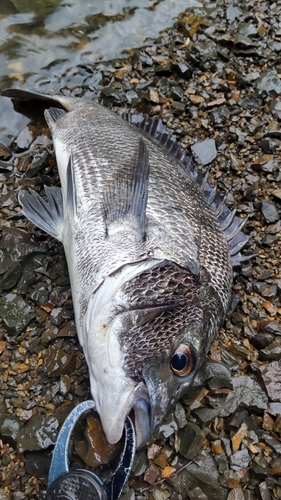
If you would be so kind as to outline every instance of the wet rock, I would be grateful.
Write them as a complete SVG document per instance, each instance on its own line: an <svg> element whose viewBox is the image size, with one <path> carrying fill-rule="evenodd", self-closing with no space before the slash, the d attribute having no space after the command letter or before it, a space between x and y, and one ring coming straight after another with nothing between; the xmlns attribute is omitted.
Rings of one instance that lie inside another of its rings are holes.
<svg viewBox="0 0 281 500"><path fill-rule="evenodd" d="M12 156L12 152L10 148L2 143L0 143L0 158L7 160Z"/></svg>
<svg viewBox="0 0 281 500"><path fill-rule="evenodd" d="M101 423L97 415L92 415L86 418L87 425L85 432L85 439L81 440L76 440L75 445L75 449L78 454L86 464L94 468L100 465L109 463L114 458L120 454L122 447L120 443L111 446L107 441L101 425Z"/></svg>
<svg viewBox="0 0 281 500"><path fill-rule="evenodd" d="M245 500L245 498L243 490L241 487L236 487L238 488L234 488L229 494L227 498L227 500Z"/></svg>
<svg viewBox="0 0 281 500"><path fill-rule="evenodd" d="M178 425L174 418L173 412L167 415L167 416L163 422L159 427L154 433L153 436L153 440L162 439L166 439L178 430Z"/></svg>
<svg viewBox="0 0 281 500"><path fill-rule="evenodd" d="M234 21L234 19L239 19L242 13L242 12L238 7L234 6L229 6L226 10L226 15L228 20L230 21Z"/></svg>
<svg viewBox="0 0 281 500"><path fill-rule="evenodd" d="M45 451L31 451L25 453L25 468L29 474L38 478L46 485L48 484L48 478L51 462L52 457L52 453L44 450Z"/></svg>
<svg viewBox="0 0 281 500"><path fill-rule="evenodd" d="M279 199L281 199L281 189L277 189L272 191L272 195Z"/></svg>
<svg viewBox="0 0 281 500"><path fill-rule="evenodd" d="M268 445L271 448L277 453L280 455L281 451L281 445L280 441L268 433L264 432L261 437Z"/></svg>
<svg viewBox="0 0 281 500"><path fill-rule="evenodd" d="M258 334L252 337L251 338L251 344L257 349L263 349L268 346L272 342L273 338L271 335L267 335L262 333L258 333Z"/></svg>
<svg viewBox="0 0 281 500"><path fill-rule="evenodd" d="M133 488L129 488L129 490L122 494L121 499L124 500L135 500L135 490Z"/></svg>
<svg viewBox="0 0 281 500"><path fill-rule="evenodd" d="M38 304L36 305L41 305L45 303L48 299L49 293L47 289L46 284L45 282L38 282L29 295L32 300Z"/></svg>
<svg viewBox="0 0 281 500"><path fill-rule="evenodd" d="M201 425L208 425L216 419L220 414L220 417L222 413L221 409L215 408L217 409L203 408L198 408L194 410L192 410L192 413L200 424Z"/></svg>
<svg viewBox="0 0 281 500"><path fill-rule="evenodd" d="M3 291L8 290L16 285L17 282L22 272L22 268L20 264L16 262L9 267L9 268L1 277L0 286L0 290Z"/></svg>
<svg viewBox="0 0 281 500"><path fill-rule="evenodd" d="M206 165L210 163L215 159L217 155L217 151L215 141L212 139L209 139L195 143L192 147L191 145L191 150L198 164Z"/></svg>
<svg viewBox="0 0 281 500"><path fill-rule="evenodd" d="M34 414L20 429L18 435L18 441L17 441L19 452L40 450L48 448L50 446L55 444L57 437L59 424L58 420L54 417L44 417L38 414Z"/></svg>
<svg viewBox="0 0 281 500"><path fill-rule="evenodd" d="M277 144L273 141L272 140L267 138L262 138L258 143L259 147L264 151L264 153L270 154L268 153L274 153L277 147Z"/></svg>
<svg viewBox="0 0 281 500"><path fill-rule="evenodd" d="M46 369L49 377L55 377L63 375L68 375L72 373L75 368L76 364L76 356L67 353L61 349L59 349L55 346L50 346L47 350L45 359Z"/></svg>
<svg viewBox="0 0 281 500"><path fill-rule="evenodd" d="M50 319L53 325L58 326L60 326L63 322L64 319L63 316L64 311L63 308L53 308L51 312L50 313Z"/></svg>
<svg viewBox="0 0 281 500"><path fill-rule="evenodd" d="M23 424L20 421L16 416L8 414L3 414L1 415L0 416L0 438L3 442L4 444L8 444L15 449L16 447L17 439L19 431L19 430Z"/></svg>
<svg viewBox="0 0 281 500"><path fill-rule="evenodd" d="M238 451L233 454L230 458L230 462L232 469L237 470L245 468L249 465L250 458L249 453L247 447L243 449Z"/></svg>
<svg viewBox="0 0 281 500"><path fill-rule="evenodd" d="M184 427L187 423L185 412L185 411L181 403L177 403L174 411L174 415L180 429Z"/></svg>
<svg viewBox="0 0 281 500"><path fill-rule="evenodd" d="M182 61L172 66L173 69L178 76L186 80L188 80L192 77L193 69L186 61Z"/></svg>
<svg viewBox="0 0 281 500"><path fill-rule="evenodd" d="M261 500L271 500L272 498L271 494L269 490L265 481L261 483L260 483L259 487L260 497L261 495Z"/></svg>
<svg viewBox="0 0 281 500"><path fill-rule="evenodd" d="M233 390L229 394L221 405L227 412L232 413L236 410L238 406L255 407L261 409L266 409L268 401L267 397L257 382L251 378L247 376L240 376L232 379L233 386Z"/></svg>
<svg viewBox="0 0 281 500"><path fill-rule="evenodd" d="M211 359L207 359L203 362L199 371L196 375L193 386L203 386L208 380L208 386L210 389L214 389L223 387L232 388L231 379L231 375L229 370L225 364L217 362Z"/></svg>
<svg viewBox="0 0 281 500"><path fill-rule="evenodd" d="M171 107L175 115L181 115L185 110L185 103L176 101L173 101Z"/></svg>
<svg viewBox="0 0 281 500"><path fill-rule="evenodd" d="M147 469L144 475L144 480L150 484L153 485L156 481L160 473L159 469L155 464L151 463Z"/></svg>
<svg viewBox="0 0 281 500"><path fill-rule="evenodd" d="M181 101L183 99L184 93L182 88L178 86L172 86L170 93L171 98L175 100L176 101Z"/></svg>
<svg viewBox="0 0 281 500"><path fill-rule="evenodd" d="M227 494L227 490L221 486L218 481L218 472L214 461L210 455L205 454L200 456L200 459L197 463L193 462L189 464L188 469L184 469L181 471L174 477L167 480L168 484L172 486L174 493L180 494L184 498L187 491L199 488L207 496L208 500L226 500ZM178 467L184 465L184 462L179 462Z"/></svg>
<svg viewBox="0 0 281 500"><path fill-rule="evenodd" d="M9 293L8 294L0 298L0 316L2 317L6 330L12 335L17 335L23 331L35 316L33 311L29 305L19 296L15 294Z"/></svg>
<svg viewBox="0 0 281 500"><path fill-rule="evenodd" d="M281 344L278 342L274 342L268 346L264 349L260 350L259 355L259 359L262 361L268 361L266 360L272 361L276 360L277 361L281 359Z"/></svg>
<svg viewBox="0 0 281 500"><path fill-rule="evenodd" d="M147 454L145 449L144 449L137 451L132 468L132 470L136 476L140 476L140 475L144 474L145 471L147 467Z"/></svg>
<svg viewBox="0 0 281 500"><path fill-rule="evenodd" d="M216 108L210 113L210 118L213 124L214 123L215 125L219 125L226 121L230 116L230 112L228 107L226 106L220 106Z"/></svg>
<svg viewBox="0 0 281 500"><path fill-rule="evenodd" d="M184 457L189 460L194 459L203 448L204 440L206 436L206 432L200 429L198 425L188 422L186 426L178 432L179 453Z"/></svg>
<svg viewBox="0 0 281 500"><path fill-rule="evenodd" d="M281 365L280 361L274 361L265 365L258 365L257 368L261 375L266 389L267 393L271 400L276 401L281 401Z"/></svg>
<svg viewBox="0 0 281 500"><path fill-rule="evenodd" d="M257 92L259 96L274 95L272 96L280 95L281 93L281 81L276 71L273 70L262 73L260 77L256 82L256 86Z"/></svg>
<svg viewBox="0 0 281 500"><path fill-rule="evenodd" d="M35 241L27 232L21 229L12 227L3 227L2 234L0 240L0 249L4 250L9 253L12 259L16 262L22 262L24 258L35 252L46 252L47 250L45 243Z"/></svg>
<svg viewBox="0 0 281 500"><path fill-rule="evenodd" d="M279 213L276 206L274 202L268 201L263 201L262 204L262 212L265 218L267 223L273 223L279 220Z"/></svg>
<svg viewBox="0 0 281 500"><path fill-rule="evenodd" d="M32 142L33 142L34 138L32 131L29 127L30 126L26 126L20 133L16 139L14 141L18 149L23 150L24 150L28 149Z"/></svg>
<svg viewBox="0 0 281 500"><path fill-rule="evenodd" d="M226 470L223 475L220 482L222 486L226 487L230 489L237 488L240 482L240 479L238 475L232 470Z"/></svg>
<svg viewBox="0 0 281 500"><path fill-rule="evenodd" d="M238 45L242 47L247 47L245 48L256 46L252 39L251 39L247 36L244 35L240 33L236 33L234 39L234 45Z"/></svg>
<svg viewBox="0 0 281 500"><path fill-rule="evenodd" d="M41 170L48 165L48 161L49 155L47 151L42 150L42 151L38 150L33 153L32 161L29 164L25 174L25 178L31 178L38 174Z"/></svg>
<svg viewBox="0 0 281 500"><path fill-rule="evenodd" d="M208 500L208 498L203 492L200 487L197 487L189 491L188 492L188 496L189 500Z"/></svg>

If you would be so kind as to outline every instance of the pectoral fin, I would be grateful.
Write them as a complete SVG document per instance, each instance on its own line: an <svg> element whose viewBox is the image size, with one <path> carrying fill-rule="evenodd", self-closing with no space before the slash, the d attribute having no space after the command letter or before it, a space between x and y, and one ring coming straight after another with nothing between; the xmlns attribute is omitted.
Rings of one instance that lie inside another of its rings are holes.
<svg viewBox="0 0 281 500"><path fill-rule="evenodd" d="M62 241L63 223L64 218L63 211L63 204L61 188L44 186L47 200L43 199L38 193L32 190L28 191L20 191L18 198L22 207L22 211L27 218L44 231L60 241Z"/></svg>

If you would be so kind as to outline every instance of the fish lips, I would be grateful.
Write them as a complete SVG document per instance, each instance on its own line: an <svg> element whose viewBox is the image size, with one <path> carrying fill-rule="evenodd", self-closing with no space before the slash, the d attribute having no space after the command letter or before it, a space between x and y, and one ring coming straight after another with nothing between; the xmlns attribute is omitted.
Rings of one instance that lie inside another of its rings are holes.
<svg viewBox="0 0 281 500"><path fill-rule="evenodd" d="M115 406L114 411L107 415L106 418L101 416L103 428L106 435L107 440L110 444L114 444L120 440L122 436L126 417L129 415L133 422L135 430L136 440L136 446L138 450L145 445L149 438L151 433L150 410L150 404L147 390L144 383L140 382L133 390L126 394L122 403Z"/></svg>

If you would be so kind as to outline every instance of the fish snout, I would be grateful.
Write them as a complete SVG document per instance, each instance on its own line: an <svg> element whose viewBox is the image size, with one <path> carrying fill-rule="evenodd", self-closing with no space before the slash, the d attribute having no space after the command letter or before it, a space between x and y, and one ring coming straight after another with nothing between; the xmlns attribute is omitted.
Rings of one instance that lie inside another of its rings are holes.
<svg viewBox="0 0 281 500"><path fill-rule="evenodd" d="M126 417L130 416L134 426L136 439L136 446L138 450L145 445L149 438L151 433L150 412L150 404L147 390L144 383L141 383L127 391L126 390L121 394L112 394L110 398L106 398L104 402L106 404L97 405L97 408L106 437L107 441L111 444L117 443L122 438Z"/></svg>

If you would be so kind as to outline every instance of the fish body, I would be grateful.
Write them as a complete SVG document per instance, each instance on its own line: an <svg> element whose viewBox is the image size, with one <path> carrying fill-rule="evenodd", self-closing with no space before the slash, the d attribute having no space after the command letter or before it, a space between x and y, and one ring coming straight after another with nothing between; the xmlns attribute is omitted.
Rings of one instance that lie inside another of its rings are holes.
<svg viewBox="0 0 281 500"><path fill-rule="evenodd" d="M15 94L11 97L46 99L63 108L51 107L45 111L45 117L53 137L62 189L45 187L46 201L34 192L21 191L19 198L25 215L36 224L63 243L69 270L78 336L89 368L91 390L108 442L114 443L120 440L128 413L133 417L138 448L142 447L165 416L170 406L188 391L194 376L225 318L232 288L232 266L243 258L239 252L248 238L240 232L241 221L225 206L221 197L196 170L191 160L167 134L159 122L141 118L135 123L132 117L125 120L100 104L76 98L35 96L30 93Z"/></svg>

